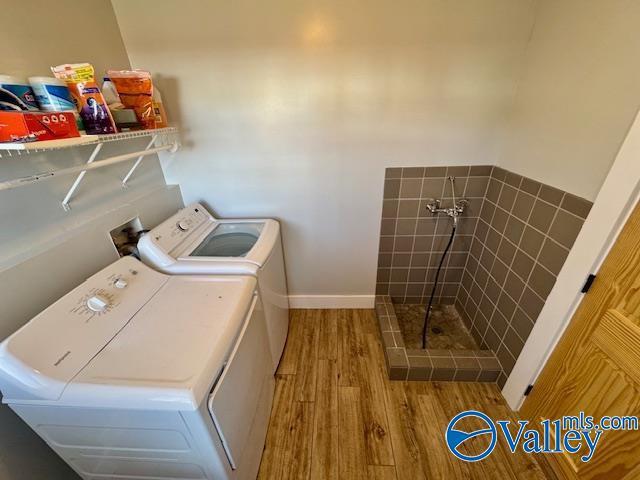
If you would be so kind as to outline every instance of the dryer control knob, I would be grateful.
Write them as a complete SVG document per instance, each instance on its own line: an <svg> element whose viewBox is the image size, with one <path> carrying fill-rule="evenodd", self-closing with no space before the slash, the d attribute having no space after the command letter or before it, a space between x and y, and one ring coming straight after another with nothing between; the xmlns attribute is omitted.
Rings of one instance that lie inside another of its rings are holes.
<svg viewBox="0 0 640 480"><path fill-rule="evenodd" d="M189 228L189 223L184 220L182 220L177 223L177 227L182 231L186 232Z"/></svg>
<svg viewBox="0 0 640 480"><path fill-rule="evenodd" d="M102 312L106 311L106 310L109 305L109 300L103 296L98 294L91 297L87 300L87 307L91 310L95 312Z"/></svg>
<svg viewBox="0 0 640 480"><path fill-rule="evenodd" d="M114 282L114 286L119 289L123 289L127 287L128 283L127 282L124 278L119 278Z"/></svg>

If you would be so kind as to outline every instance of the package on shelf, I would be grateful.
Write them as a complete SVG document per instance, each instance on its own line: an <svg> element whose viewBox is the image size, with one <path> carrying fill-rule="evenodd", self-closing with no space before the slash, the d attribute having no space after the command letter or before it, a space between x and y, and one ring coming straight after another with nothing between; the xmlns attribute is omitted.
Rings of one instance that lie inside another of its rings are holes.
<svg viewBox="0 0 640 480"><path fill-rule="evenodd" d="M80 136L76 123L75 118L72 112L32 112L0 111L0 142L28 142L78 137Z"/></svg>
<svg viewBox="0 0 640 480"><path fill-rule="evenodd" d="M71 92L73 99L77 106L87 133L92 134L116 133L116 128L115 123L95 79L93 65L86 63L68 64L51 67L55 77L65 81Z"/></svg>

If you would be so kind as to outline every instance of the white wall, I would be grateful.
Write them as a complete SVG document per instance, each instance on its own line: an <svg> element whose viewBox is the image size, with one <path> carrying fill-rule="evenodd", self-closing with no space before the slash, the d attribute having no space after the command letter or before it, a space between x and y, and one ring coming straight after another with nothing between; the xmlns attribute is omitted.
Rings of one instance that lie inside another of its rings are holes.
<svg viewBox="0 0 640 480"><path fill-rule="evenodd" d="M155 72L171 117L182 126L186 143L191 143L165 171L168 181L180 183L187 201L204 200L221 216L273 216L282 219L290 292L295 295L370 294L374 292L384 167L397 166L495 163L497 135L514 92L515 80L533 22L533 2L528 0L466 0L446 3L440 0L370 1L253 0L168 2L113 0L113 4L132 65Z"/></svg>
<svg viewBox="0 0 640 480"><path fill-rule="evenodd" d="M498 163L502 167L539 180L593 201L603 182L640 105L640 36L637 29L640 24L640 3L636 0L540 0L536 12L536 23L528 50L505 140L505 146Z"/></svg>
<svg viewBox="0 0 640 480"><path fill-rule="evenodd" d="M131 165L125 164L88 172L71 203L71 212L64 212L60 203L75 177L63 177L35 185L0 192L0 340L10 334L41 310L101 268L117 259L117 254L110 241L109 231L138 215L148 227L159 223L181 205L179 188L167 188L157 159L147 159L135 174L127 191L120 189L120 181ZM23 75L49 75L48 66L68 62L90 61L102 73L107 67L128 68L129 62L110 3L106 0L95 0L88 3L66 0L57 1L54 6L43 0L25 2L2 2L3 19L11 18L16 21L4 21L0 36L0 73ZM23 423L5 406L0 406L0 479L75 479L75 474ZM86 162L92 146L45 153L0 158L0 181ZM106 156L124 152L126 148L142 149L145 139L132 141L129 146L107 144L100 155ZM54 13L55 21L46 12Z"/></svg>
<svg viewBox="0 0 640 480"><path fill-rule="evenodd" d="M118 26L114 19L113 9L108 0L91 0L88 4L73 0L57 0L54 7L52 3L45 0L24 1L2 1L2 16L5 21L0 32L0 74L7 74L23 76L52 76L50 66L66 63L89 62L93 64L100 79L107 68L129 68L129 62Z"/></svg>

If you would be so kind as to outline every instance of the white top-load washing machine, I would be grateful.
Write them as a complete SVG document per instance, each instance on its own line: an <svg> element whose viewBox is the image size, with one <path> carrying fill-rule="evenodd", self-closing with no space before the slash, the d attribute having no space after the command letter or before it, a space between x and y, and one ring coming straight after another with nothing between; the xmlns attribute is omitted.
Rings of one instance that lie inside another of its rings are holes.
<svg viewBox="0 0 640 480"><path fill-rule="evenodd" d="M173 274L238 275L246 274L256 276L265 311L270 347L274 361L273 368L275 372L287 339L289 316L289 306L283 254L279 223L272 219L215 219L201 204L195 203L182 209L140 239L138 247L142 261L163 272Z"/></svg>
<svg viewBox="0 0 640 480"><path fill-rule="evenodd" d="M27 423L84 479L256 479L264 444L274 388L265 320L254 277L246 276L167 276L151 269L132 257L125 257L96 274L34 318L0 345L0 386L5 402Z"/></svg>

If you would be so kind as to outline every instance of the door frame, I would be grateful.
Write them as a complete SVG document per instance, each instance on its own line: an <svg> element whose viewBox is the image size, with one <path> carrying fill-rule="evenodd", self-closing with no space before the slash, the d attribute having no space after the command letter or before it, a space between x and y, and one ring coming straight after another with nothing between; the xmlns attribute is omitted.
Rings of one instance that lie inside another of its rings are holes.
<svg viewBox="0 0 640 480"><path fill-rule="evenodd" d="M605 259L636 204L640 198L640 111L636 116L618 152L610 170L597 196L593 206L558 276L555 284L502 391L503 395L512 409L518 410L524 401L525 397L524 393L529 385L533 385L572 318L584 295L579 291L590 273L596 274Z"/></svg>

